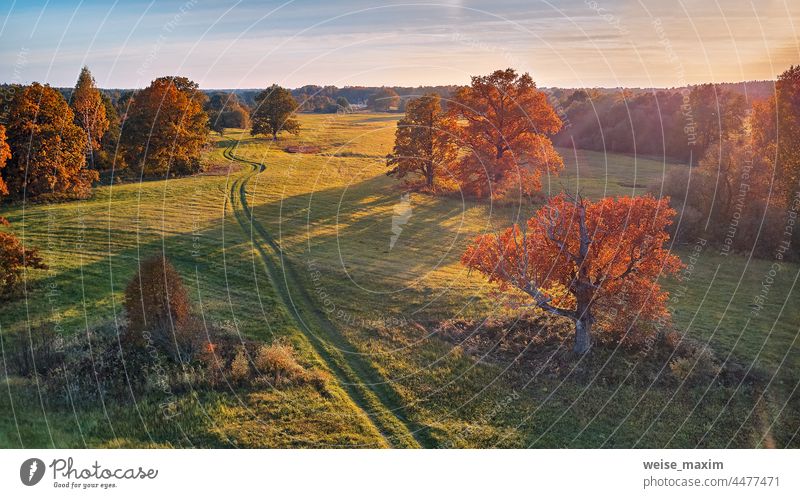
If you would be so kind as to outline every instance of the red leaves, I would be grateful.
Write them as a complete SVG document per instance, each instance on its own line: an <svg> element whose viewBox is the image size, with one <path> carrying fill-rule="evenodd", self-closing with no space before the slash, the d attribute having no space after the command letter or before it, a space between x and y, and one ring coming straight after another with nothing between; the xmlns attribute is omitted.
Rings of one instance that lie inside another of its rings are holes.
<svg viewBox="0 0 800 498"><path fill-rule="evenodd" d="M605 198L596 202L570 199L561 195L550 199L527 223L524 230L517 224L499 234L487 234L478 237L462 256L462 264L480 272L502 289L515 288L533 297L536 305L552 304L546 289L563 287L595 310L600 318L614 315L616 327L624 324L618 317L634 312L629 318L657 319L665 315L666 292L660 289L657 280L661 275L677 273L682 267L680 260L665 247L670 237L665 228L671 224L675 211L669 207L668 199L658 200L650 196L636 197ZM589 296L585 299L579 293Z"/></svg>
<svg viewBox="0 0 800 498"><path fill-rule="evenodd" d="M561 120L547 101L546 95L538 90L529 74L518 75L512 68L495 72L487 76L473 77L471 86L459 89L449 107L449 111L454 118L466 124L461 128L460 141L466 151L456 168L456 174L463 190L478 197L495 196L512 189L528 194L541 189L540 176L545 172L559 172L563 167L563 161L553 147L547 135L555 133L561 128Z"/></svg>

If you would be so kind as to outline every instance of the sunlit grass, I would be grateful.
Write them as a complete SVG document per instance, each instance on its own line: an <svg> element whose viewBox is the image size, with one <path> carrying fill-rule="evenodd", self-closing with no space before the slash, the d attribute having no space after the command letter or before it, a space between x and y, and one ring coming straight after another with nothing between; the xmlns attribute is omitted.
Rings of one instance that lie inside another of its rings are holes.
<svg viewBox="0 0 800 498"><path fill-rule="evenodd" d="M248 182L247 196L257 221L270 232L318 305L364 357L397 389L413 421L428 427L437 444L448 446L664 446L725 446L743 422L745 427L731 444L752 447L777 417L771 432L778 445L787 444L798 421L797 398L789 398L798 370L798 297L793 285L799 266L785 263L758 318L752 318L750 305L771 262L714 255L711 249L701 257L686 294L676 301L675 324L691 337L707 339L723 359L731 349L736 360L778 374L753 418L747 418L759 393L707 385L646 390L633 380L621 386L597 383L589 388L575 381L537 377L514 366L484 363L441 340L425 336L415 324L445 319L511 315L480 276L468 274L458 260L473 236L530 216L535 206L411 194L411 215L399 226L394 218L401 196L397 181L385 176L384 156L391 149L397 114L301 115L302 133L273 142L235 129L213 138L214 143L205 160L215 174L183 179L97 188L92 200L65 204L3 207L2 212L31 246L39 247L51 269L28 274L27 297L0 304L2 334L24 331L29 323L58 321L67 335L121 318L121 296L139 258L164 250L183 275L197 308L209 321L225 324L252 338L290 337L305 362L322 363L271 287L246 230L242 230L226 203L231 183L243 166L222 157L224 148L236 143L235 156L266 164L266 170ZM323 399L303 387L281 392L201 395L199 400L184 398L186 423L196 445L251 446L384 445L379 434L341 389L332 399ZM580 189L588 197L638 194L660 181L666 168L683 166L626 156L579 151L576 164L570 150L561 150L567 167L562 175L545 183L552 191ZM141 420L122 407L110 414L120 428L112 433L96 406L73 413L51 412L55 445L180 446L176 425L157 426L152 441ZM25 447L51 445L33 386L12 378L12 396L0 395L0 408L8 414L13 399ZM0 426L0 446L19 446L15 424L8 416ZM283 150L290 145L314 145L318 152L292 154ZM143 415L150 426L159 419L152 408ZM664 283L677 294L679 283ZM677 249L686 258L689 249Z"/></svg>

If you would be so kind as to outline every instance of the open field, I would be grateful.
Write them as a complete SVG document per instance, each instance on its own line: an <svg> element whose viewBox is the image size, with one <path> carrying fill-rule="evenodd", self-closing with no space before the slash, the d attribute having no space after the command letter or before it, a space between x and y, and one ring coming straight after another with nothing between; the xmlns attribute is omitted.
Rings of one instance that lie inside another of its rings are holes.
<svg viewBox="0 0 800 498"><path fill-rule="evenodd" d="M288 338L300 352L304 363L331 371L331 398L303 386L280 391L234 390L219 393L181 392L179 416L163 421L156 396L127 406L74 406L51 403L39 396L32 381L10 378L0 409L9 414L0 424L0 446L356 446L712 447L797 446L800 398L797 388L800 311L796 282L800 266L783 263L768 292L764 308L756 315L750 306L773 262L738 256L722 257L710 249L701 253L686 289L672 281L675 328L709 343L719 356L765 372L766 389L700 383L650 386L619 374L629 368L612 354L601 375L586 380L580 360L567 366L573 374L555 378L481 358L430 334L427 324L447 319L479 319L510 314L477 275L468 275L458 262L465 245L477 234L528 217L533 206L509 204L495 205L455 197L437 198L416 194L404 201L395 181L385 176L384 155L390 150L397 114L302 115L302 134L273 143L234 129L216 137L206 160L214 173L185 179L97 188L92 200L54 205L3 207L2 212L30 245L40 248L51 269L30 272L25 297L0 305L2 335L25 332L28 323L52 323L62 334L85 334L98 327L119 327L122 321L120 297L140 258L163 250L180 270L204 319L253 339ZM545 182L550 191L579 186L588 197L638 193L660 180L666 168L686 166L595 152L560 150L568 166L562 176ZM286 153L288 144L320 147L312 153ZM677 248L687 258L690 248Z"/></svg>

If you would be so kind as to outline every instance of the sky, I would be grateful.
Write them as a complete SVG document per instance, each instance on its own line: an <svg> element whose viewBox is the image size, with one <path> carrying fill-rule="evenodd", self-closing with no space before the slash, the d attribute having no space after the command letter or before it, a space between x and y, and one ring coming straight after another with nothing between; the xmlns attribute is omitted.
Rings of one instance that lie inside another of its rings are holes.
<svg viewBox="0 0 800 498"><path fill-rule="evenodd" d="M792 64L800 64L800 0L496 0L486 1L446 0L383 2L367 0L338 1L160 0L3 0L0 10L0 81L11 83L43 82L56 86L73 86L81 67L87 64L101 88L140 88L161 75L182 75L199 83L202 88L262 88L274 83L293 88L306 84L411 86L468 83L470 76L508 67L531 73L540 87L671 87L697 83L772 79Z"/></svg>

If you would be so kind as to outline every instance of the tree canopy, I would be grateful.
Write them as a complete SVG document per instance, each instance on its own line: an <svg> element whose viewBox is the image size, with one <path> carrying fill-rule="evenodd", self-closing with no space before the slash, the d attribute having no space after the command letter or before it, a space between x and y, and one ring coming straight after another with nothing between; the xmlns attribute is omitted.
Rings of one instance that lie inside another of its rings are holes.
<svg viewBox="0 0 800 498"><path fill-rule="evenodd" d="M250 127L250 122L249 111L239 100L235 93L216 92L210 96L204 107L209 117L211 129L219 133L228 128L233 128L244 129Z"/></svg>
<svg viewBox="0 0 800 498"><path fill-rule="evenodd" d="M367 106L371 109L378 112L383 112L388 111L393 108L397 108L400 104L400 97L396 91L392 88L386 87L382 87L368 97Z"/></svg>
<svg viewBox="0 0 800 498"><path fill-rule="evenodd" d="M529 194L541 188L540 177L543 172L558 173L563 167L563 160L553 147L548 135L557 133L563 123L548 102L546 95L538 90L529 73L519 75L512 69L496 71L486 76L473 76L470 86L459 88L448 108L453 118L465 123L460 129L459 141L466 150L455 169L462 190L480 197L500 195L515 186L523 193Z"/></svg>
<svg viewBox="0 0 800 498"><path fill-rule="evenodd" d="M434 93L412 100L407 104L405 116L398 122L393 151L387 157L388 175L403 178L409 175L420 175L427 189L432 189L439 170L447 167L455 160L458 150L452 135L456 133L454 120L442 111L440 97Z"/></svg>
<svg viewBox="0 0 800 498"><path fill-rule="evenodd" d="M98 178L97 172L86 169L86 133L74 123L74 114L60 92L46 85L33 83L17 94L12 103L7 131L12 157L2 174L11 196L43 199L82 198L90 195L92 182Z"/></svg>
<svg viewBox="0 0 800 498"><path fill-rule="evenodd" d="M81 71L71 98L71 107L74 113L76 124L82 128L86 135L87 155L92 166L94 161L93 152L101 147L101 141L109 126L109 121L106 114L106 109L100 92L97 88L88 67L84 66Z"/></svg>
<svg viewBox="0 0 800 498"><path fill-rule="evenodd" d="M35 249L26 248L18 238L12 234L4 231L0 231L0 296L7 296L16 290L25 267L45 269L46 265ZM7 162L11 157L11 150L6 141L6 128L0 125L0 172L4 168ZM0 197L6 195L8 191L6 184L0 176ZM8 226L9 222L4 217L0 217L0 226Z"/></svg>
<svg viewBox="0 0 800 498"><path fill-rule="evenodd" d="M256 105L251 115L252 124L251 135L271 135L275 141L281 131L293 134L298 134L300 129L299 121L294 116L298 106L290 91L275 84L259 93L256 97Z"/></svg>
<svg viewBox="0 0 800 498"><path fill-rule="evenodd" d="M202 149L206 145L208 137L208 117L202 107L206 96L199 90L197 84L183 77L162 77L155 80L146 88L136 93L130 106L124 124L121 139L127 163L146 176L184 175L198 172L202 168L199 161Z"/></svg>
<svg viewBox="0 0 800 498"><path fill-rule="evenodd" d="M607 198L594 202L562 195L553 198L523 225L516 224L498 234L487 234L477 237L462 256L462 263L484 275L505 291L514 290L520 292L528 304L552 314L575 321L575 352L584 354L591 345L591 329L596 319L602 321L607 330L614 328L625 335L635 333L634 325L663 319L667 316L666 303L668 295L659 285L658 278L662 275L676 273L682 268L681 260L664 246L669 238L666 228L671 224L675 211L669 207L667 199L657 200L651 196Z"/></svg>

